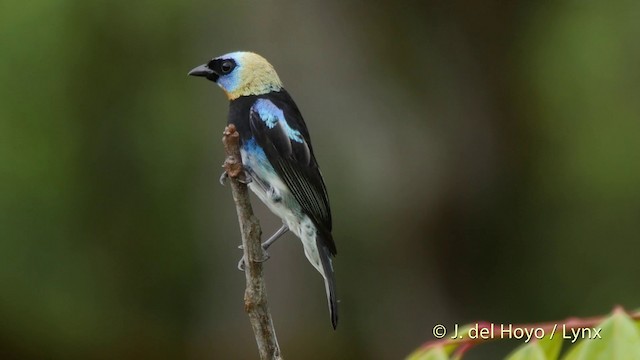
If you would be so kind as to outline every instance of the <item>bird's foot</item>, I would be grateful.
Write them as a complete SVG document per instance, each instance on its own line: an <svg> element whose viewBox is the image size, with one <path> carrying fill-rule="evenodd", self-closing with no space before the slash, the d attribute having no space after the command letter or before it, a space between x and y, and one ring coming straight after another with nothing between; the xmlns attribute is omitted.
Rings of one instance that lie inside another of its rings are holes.
<svg viewBox="0 0 640 360"><path fill-rule="evenodd" d="M237 178L238 182L242 183L246 185L252 182L252 178L251 177L247 171L243 171L244 175L243 177L239 177ZM223 171L219 178L219 183L223 186L225 186L227 181L229 177L229 174L225 171Z"/></svg>
<svg viewBox="0 0 640 360"><path fill-rule="evenodd" d="M267 261L270 257L269 253L266 250L265 246L263 245L262 244L263 252L263 258L255 261L261 263ZM243 271L245 270L245 260L243 255L239 261L237 266L238 270ZM239 248L243 250L243 245L240 245Z"/></svg>
<svg viewBox="0 0 640 360"><path fill-rule="evenodd" d="M247 185L253 181L251 176L248 171L244 171L244 177L238 177L238 182L242 183L246 185Z"/></svg>

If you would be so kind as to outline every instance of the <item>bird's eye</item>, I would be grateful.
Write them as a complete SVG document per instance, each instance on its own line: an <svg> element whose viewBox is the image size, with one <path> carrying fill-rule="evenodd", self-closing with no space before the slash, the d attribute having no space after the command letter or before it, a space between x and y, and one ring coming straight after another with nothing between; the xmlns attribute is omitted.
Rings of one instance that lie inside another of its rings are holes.
<svg viewBox="0 0 640 360"><path fill-rule="evenodd" d="M221 65L221 69L224 74L228 73L233 69L233 65L235 65L230 61L224 61Z"/></svg>

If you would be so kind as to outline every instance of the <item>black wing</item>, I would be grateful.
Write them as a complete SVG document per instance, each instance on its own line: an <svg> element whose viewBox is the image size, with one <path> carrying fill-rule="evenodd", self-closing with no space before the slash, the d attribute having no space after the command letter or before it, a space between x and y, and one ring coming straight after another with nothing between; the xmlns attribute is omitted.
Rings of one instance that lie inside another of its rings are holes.
<svg viewBox="0 0 640 360"><path fill-rule="evenodd" d="M334 241L331 235L332 223L327 191L321 174L314 156L306 126L300 113L290 97L286 94L285 100L267 97L258 99L250 109L250 125L251 131L258 144L263 148L270 163L301 206L304 213L309 216L316 225L325 244L333 256L337 253Z"/></svg>

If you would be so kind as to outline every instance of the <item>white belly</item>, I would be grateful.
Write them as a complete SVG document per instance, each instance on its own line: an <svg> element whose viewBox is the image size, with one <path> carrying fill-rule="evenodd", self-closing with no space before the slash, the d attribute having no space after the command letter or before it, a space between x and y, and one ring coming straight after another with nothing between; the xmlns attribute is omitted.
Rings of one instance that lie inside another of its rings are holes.
<svg viewBox="0 0 640 360"><path fill-rule="evenodd" d="M316 242L317 232L316 228L311 219L306 215L301 213L300 206L284 183L273 173L271 174L255 174L261 177L261 182L269 185L271 189L265 189L255 180L249 183L249 187L267 207L287 225L291 232L301 239L306 257L317 270L324 276ZM243 163L250 168L254 170L264 168L264 164L260 163L261 159L241 151Z"/></svg>

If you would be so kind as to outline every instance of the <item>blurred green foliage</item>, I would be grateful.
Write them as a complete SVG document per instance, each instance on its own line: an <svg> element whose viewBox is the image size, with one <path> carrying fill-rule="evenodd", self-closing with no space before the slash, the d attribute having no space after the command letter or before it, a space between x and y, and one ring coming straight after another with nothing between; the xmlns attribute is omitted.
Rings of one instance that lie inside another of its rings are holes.
<svg viewBox="0 0 640 360"><path fill-rule="evenodd" d="M434 323L467 323L481 319L517 323L602 313L616 304L637 308L640 297L637 283L640 220L640 44L639 1L397 2L215 2L34 0L27 3L7 0L0 8L0 359L252 358L256 355L251 330L242 309L243 276L236 271L239 237L229 191L217 185L222 155L220 137L226 117L226 99L212 83L185 77L188 70L212 57L234 50L254 50L271 60L305 116L331 197L339 255L335 261L342 315L337 333L330 330L321 280L306 261L295 238L273 248L267 270L270 301L285 358L378 359L400 358L428 338ZM277 219L257 205L266 233L277 228ZM494 348L476 358L502 358L510 349Z"/></svg>

